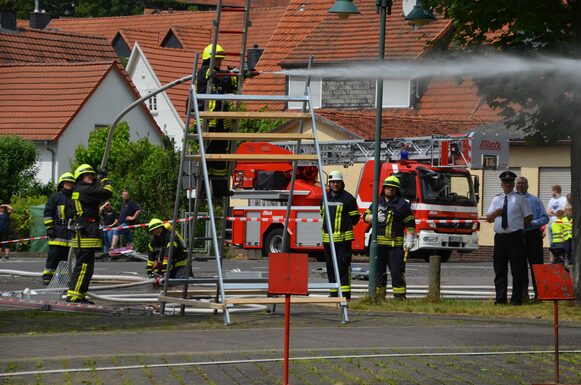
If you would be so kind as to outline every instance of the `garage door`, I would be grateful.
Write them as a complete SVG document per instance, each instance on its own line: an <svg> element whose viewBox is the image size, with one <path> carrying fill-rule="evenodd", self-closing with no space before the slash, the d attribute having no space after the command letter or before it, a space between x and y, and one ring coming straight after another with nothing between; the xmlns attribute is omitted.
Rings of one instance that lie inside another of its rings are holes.
<svg viewBox="0 0 581 385"><path fill-rule="evenodd" d="M498 194L502 192L500 184L501 182L498 175L507 170L485 170L483 175L483 179L482 186L483 191L481 199L483 203L482 208L482 215L485 216L494 197ZM511 168L507 169L520 176L520 168Z"/></svg>
<svg viewBox="0 0 581 385"><path fill-rule="evenodd" d="M559 184L562 189L562 194L566 196L567 194L571 192L571 170L567 167L548 167L539 169L539 196L545 207L552 196L551 186Z"/></svg>

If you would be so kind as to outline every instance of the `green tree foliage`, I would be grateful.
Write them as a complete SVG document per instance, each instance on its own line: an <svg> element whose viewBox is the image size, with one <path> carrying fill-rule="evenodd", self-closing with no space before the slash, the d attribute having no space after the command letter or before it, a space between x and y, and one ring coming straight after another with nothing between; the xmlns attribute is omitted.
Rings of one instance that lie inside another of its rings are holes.
<svg viewBox="0 0 581 385"><path fill-rule="evenodd" d="M10 216L11 234L15 238L28 238L30 235L30 230L32 223L32 217L30 211L30 207L39 205L46 204L48 197L45 195L29 195L25 196L13 196L10 203L14 210ZM14 243L10 244L11 248L21 251L25 251L29 249L30 245L30 241L25 241L21 243Z"/></svg>
<svg viewBox="0 0 581 385"><path fill-rule="evenodd" d="M123 189L128 190L130 197L140 205L143 211L139 219L140 223L145 223L154 216L163 219L172 218L179 163L180 159L172 144L168 141L162 146L153 145L145 138L134 142L130 142L129 126L123 121L117 128L114 135L107 166L108 172L114 188L114 195L111 201L115 209L119 211L120 203L120 194ZM104 128L93 131L89 138L88 146L79 146L75 152L75 167L84 163L91 164L97 171L101 162L105 147L109 128ZM138 247L143 247L144 242L137 242ZM146 238L145 232L141 232L141 239Z"/></svg>
<svg viewBox="0 0 581 385"><path fill-rule="evenodd" d="M38 155L35 145L30 141L24 140L16 136L0 136L0 176L2 181L0 184L0 201L4 202L8 202L12 196L22 191L31 185L34 181L34 177L37 171L35 166L37 161Z"/></svg>
<svg viewBox="0 0 581 385"><path fill-rule="evenodd" d="M579 60L581 56L581 2L574 0L498 0L476 1L454 0L424 0L423 4L435 10L453 20L455 40L464 52L475 51L483 46L494 52L501 51L524 57L533 57L540 54ZM573 248L575 252L575 264L574 277L577 302L581 303L581 220L581 199L581 120L578 116L581 92L581 82L577 79L565 78L556 73L531 76L524 73L519 75L500 76L493 80L488 79L477 82L479 91L489 105L498 110L507 118L506 125L524 129L530 141L552 142L565 139L571 139L571 166L574 215Z"/></svg>

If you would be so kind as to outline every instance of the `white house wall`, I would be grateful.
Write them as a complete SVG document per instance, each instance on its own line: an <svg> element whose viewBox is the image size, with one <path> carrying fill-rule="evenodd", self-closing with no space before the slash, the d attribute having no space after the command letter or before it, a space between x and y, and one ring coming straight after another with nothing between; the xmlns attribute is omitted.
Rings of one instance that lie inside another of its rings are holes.
<svg viewBox="0 0 581 385"><path fill-rule="evenodd" d="M117 72L111 71L66 129L60 137L56 146L53 145L57 154L56 160L57 164L57 176L66 171L70 171L71 165L74 161L75 150L80 144L87 145L90 132L99 126L109 126L122 110L135 101L135 97L121 77ZM162 139L159 132L140 107L136 107L124 116L122 120L128 122L130 129L130 137L133 142L143 138L147 138L152 144L161 145ZM37 175L38 179L45 183L51 180L50 167L44 164L46 160L41 163L41 169ZM48 158L48 153L44 158Z"/></svg>
<svg viewBox="0 0 581 385"><path fill-rule="evenodd" d="M176 112L166 92L163 92L157 95L157 111L151 111L154 118L164 133L174 141L176 148L181 149L182 144L184 124L179 116L176 116ZM133 53L137 54L137 58L131 66L127 68L132 81L139 92L143 97L152 90L158 89L161 86L158 81L140 50ZM184 106L176 106L179 108Z"/></svg>

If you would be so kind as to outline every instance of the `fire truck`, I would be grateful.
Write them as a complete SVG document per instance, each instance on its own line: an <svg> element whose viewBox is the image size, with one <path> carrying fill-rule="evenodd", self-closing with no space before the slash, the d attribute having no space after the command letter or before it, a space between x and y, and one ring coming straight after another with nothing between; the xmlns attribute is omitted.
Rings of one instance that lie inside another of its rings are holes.
<svg viewBox="0 0 581 385"><path fill-rule="evenodd" d="M508 140L498 135L472 133L467 135L385 140L381 144L380 190L373 191L374 156L374 142L350 141L320 143L321 160L324 165L348 166L363 163L356 191L347 189L355 196L361 213L372 205L373 195L380 192L382 182L388 175L395 175L400 179L402 196L410 202L416 221L416 242L410 256L428 259L430 255L439 254L447 262L453 250L463 253L478 250L478 177L470 175L469 168L508 168ZM234 198L248 199L248 206L232 206L232 244L240 248L261 250L264 256L283 249L283 224L287 209L286 205L291 191L289 184L293 168L292 162L270 163L240 162L236 164L233 176ZM292 197L286 245L291 252L307 252L318 260L324 259L321 232L320 204L322 197L322 186L318 179L318 168L311 164L298 164ZM296 143L241 143L237 153L261 153L284 154L296 153ZM352 244L354 253L368 254L371 225L361 221L354 227L355 239ZM311 145L301 145L300 153L312 153L313 149Z"/></svg>

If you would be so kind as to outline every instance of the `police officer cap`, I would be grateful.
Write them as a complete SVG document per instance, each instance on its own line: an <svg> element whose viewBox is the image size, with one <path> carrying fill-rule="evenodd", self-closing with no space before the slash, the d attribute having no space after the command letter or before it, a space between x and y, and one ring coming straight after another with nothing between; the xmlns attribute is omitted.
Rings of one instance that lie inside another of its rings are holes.
<svg viewBox="0 0 581 385"><path fill-rule="evenodd" d="M503 182L514 182L514 181L517 177L518 176L514 173L510 171L505 171L501 173L499 177Z"/></svg>

